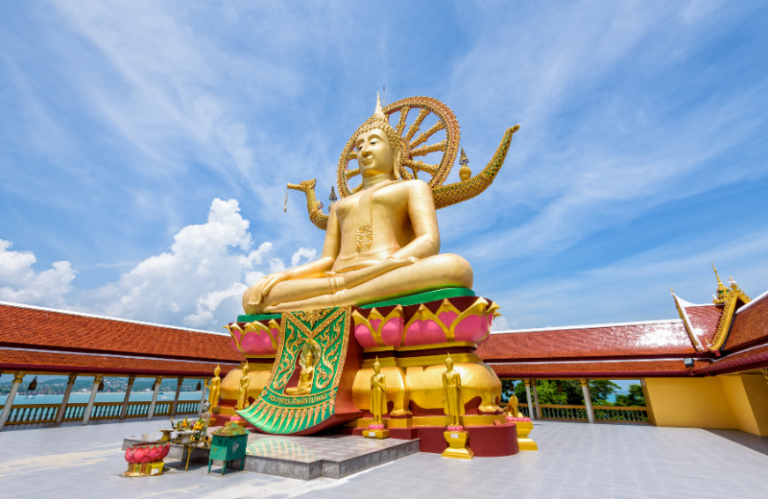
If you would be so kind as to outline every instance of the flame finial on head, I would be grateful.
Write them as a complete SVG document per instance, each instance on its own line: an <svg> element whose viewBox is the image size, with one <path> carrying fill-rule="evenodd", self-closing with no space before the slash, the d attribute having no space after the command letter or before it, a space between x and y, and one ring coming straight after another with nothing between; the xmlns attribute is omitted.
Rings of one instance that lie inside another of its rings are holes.
<svg viewBox="0 0 768 499"><path fill-rule="evenodd" d="M378 129L382 130L386 135L390 145L395 151L399 151L399 158L396 158L397 163L395 165L394 172L395 178L400 179L400 167L404 161L409 159L407 152L408 151L407 144L394 128L390 125L388 116L383 111L380 96L377 92L377 103L374 113L357 131L355 135L355 142L360 134L370 132L371 130Z"/></svg>

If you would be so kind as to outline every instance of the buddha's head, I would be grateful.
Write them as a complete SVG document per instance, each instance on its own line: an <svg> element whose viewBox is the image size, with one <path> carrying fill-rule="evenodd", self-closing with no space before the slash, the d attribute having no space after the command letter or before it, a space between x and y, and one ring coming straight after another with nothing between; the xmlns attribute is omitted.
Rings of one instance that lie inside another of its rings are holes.
<svg viewBox="0 0 768 499"><path fill-rule="evenodd" d="M452 370L454 365L453 362L452 357L451 359L450 354L448 354L447 359L446 357L445 364L446 366L449 371Z"/></svg>
<svg viewBox="0 0 768 499"><path fill-rule="evenodd" d="M214 375L217 377L219 376L220 372L220 365L217 365L217 366L214 371Z"/></svg>
<svg viewBox="0 0 768 499"><path fill-rule="evenodd" d="M382 110L380 102L377 96L377 105L374 114L356 131L355 144L357 151L357 159L363 178L378 175L390 175L395 179L400 179L400 168L405 150L405 143L394 128L392 128L387 117Z"/></svg>
<svg viewBox="0 0 768 499"><path fill-rule="evenodd" d="M247 360L246 362L242 368L243 376L244 377L246 376L249 370L250 369Z"/></svg>
<svg viewBox="0 0 768 499"><path fill-rule="evenodd" d="M380 369L381 367L377 356L376 359L373 365L373 369L376 374L378 374L380 373Z"/></svg>

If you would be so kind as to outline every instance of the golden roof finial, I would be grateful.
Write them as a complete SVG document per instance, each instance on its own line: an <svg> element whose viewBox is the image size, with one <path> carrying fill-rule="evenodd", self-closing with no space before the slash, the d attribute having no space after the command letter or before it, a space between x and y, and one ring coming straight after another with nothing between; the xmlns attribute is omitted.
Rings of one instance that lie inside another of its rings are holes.
<svg viewBox="0 0 768 499"><path fill-rule="evenodd" d="M713 269L717 279L718 285L718 289L724 289L724 286L722 282L719 277L718 273L713 262L711 262L712 266Z"/></svg>

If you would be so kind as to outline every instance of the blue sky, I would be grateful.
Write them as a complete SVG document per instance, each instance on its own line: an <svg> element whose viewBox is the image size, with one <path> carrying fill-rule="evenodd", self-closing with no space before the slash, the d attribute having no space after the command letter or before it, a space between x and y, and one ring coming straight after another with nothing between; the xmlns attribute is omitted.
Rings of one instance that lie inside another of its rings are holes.
<svg viewBox="0 0 768 499"><path fill-rule="evenodd" d="M317 178L321 200L335 183L335 164L348 137L373 111L376 91L385 85L387 102L419 94L438 98L452 108L460 122L462 143L476 172L490 159L506 127L522 124L496 182L479 198L438 211L444 252L463 254L475 268L475 291L500 303L508 327L521 328L673 318L677 316L669 289L691 302L707 302L715 286L709 263L714 259L723 278L731 274L752 297L768 289L768 144L765 131L768 120L768 32L764 29L768 8L764 2L681 1L677 2L391 2L387 4L299 2L111 2L81 0L68 2L3 2L0 14L0 299L218 331L238 314L241 291L265 273L307 261L320 251L323 233L308 222L302 198L292 194L284 215L285 183Z"/></svg>

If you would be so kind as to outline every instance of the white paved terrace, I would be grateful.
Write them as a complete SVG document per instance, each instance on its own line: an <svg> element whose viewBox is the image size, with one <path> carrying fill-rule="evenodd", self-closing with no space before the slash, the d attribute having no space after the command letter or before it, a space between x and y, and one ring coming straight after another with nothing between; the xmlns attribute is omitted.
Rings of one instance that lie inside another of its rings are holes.
<svg viewBox="0 0 768 499"><path fill-rule="evenodd" d="M154 431L167 425L162 421L138 422L6 431L0 433L0 496L11 498L141 498L145 497L180 498L347 498L364 499L383 497L448 499L453 498L673 498L682 497L726 499L768 498L768 438L755 437L741 432L643 426L549 422L537 424L531 435L542 449L505 458L477 458L471 461L448 460L437 455L420 453L341 480L319 479L308 482L246 472L208 475L206 466L192 465L187 473L175 469L160 477L127 478L120 475L127 469L121 449L122 438ZM178 462L165 463L176 468Z"/></svg>

